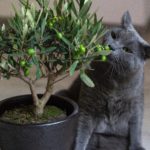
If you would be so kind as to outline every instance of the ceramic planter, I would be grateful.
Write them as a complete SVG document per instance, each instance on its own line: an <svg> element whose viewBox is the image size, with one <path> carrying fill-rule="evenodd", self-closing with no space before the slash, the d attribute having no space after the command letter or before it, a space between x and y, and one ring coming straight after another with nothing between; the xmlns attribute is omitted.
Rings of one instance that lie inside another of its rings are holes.
<svg viewBox="0 0 150 150"><path fill-rule="evenodd" d="M57 122L50 122L38 124L30 124L22 125L11 123L9 123L5 121L0 120L0 150L71 150L73 145L76 133L76 128L78 116L78 107L76 103L69 99L63 97L57 96L52 95L49 102L48 101L48 105L51 104L63 109L67 111L67 115L66 119L62 120L58 120ZM24 105L28 105L32 103L32 100L31 95L22 95L24 96L20 96L9 98L0 102L0 114L2 114L6 109L10 109L17 106L24 104Z"/></svg>

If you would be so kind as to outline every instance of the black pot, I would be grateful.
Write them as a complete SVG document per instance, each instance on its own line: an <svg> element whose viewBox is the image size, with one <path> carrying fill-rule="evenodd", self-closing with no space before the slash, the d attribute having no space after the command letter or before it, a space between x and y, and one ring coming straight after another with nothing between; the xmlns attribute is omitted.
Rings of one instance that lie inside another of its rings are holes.
<svg viewBox="0 0 150 150"><path fill-rule="evenodd" d="M51 122L39 124L30 124L22 125L11 123L4 121L0 120L0 150L71 150L73 145L76 133L76 128L78 116L78 107L76 103L69 99L63 97L57 96L52 95L49 102L48 101L48 105L51 104L63 109L65 109L67 113L67 115L66 119L57 121L58 122ZM19 96L11 98L9 98L0 102L0 114L2 114L7 108L7 110L22 104L28 105L32 103L32 100L31 95L22 95L24 96Z"/></svg>

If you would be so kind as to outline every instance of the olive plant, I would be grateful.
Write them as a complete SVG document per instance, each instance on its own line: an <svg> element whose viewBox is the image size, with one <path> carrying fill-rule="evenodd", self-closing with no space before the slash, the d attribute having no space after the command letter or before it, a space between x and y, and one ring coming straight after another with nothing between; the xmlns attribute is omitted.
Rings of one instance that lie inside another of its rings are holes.
<svg viewBox="0 0 150 150"><path fill-rule="evenodd" d="M99 44L102 36L105 30L102 23L102 19L97 19L96 13L90 13L90 8L92 4L92 0L54 0L54 4L51 9L49 4L49 0L35 0L40 7L34 7L36 6L28 1L30 0L20 0L21 7L18 11L14 6L15 15L9 20L7 25L2 25L0 32L0 68L1 76L8 79L11 77L15 77L19 78L28 84L31 91L34 107L34 111L37 116L42 114L43 110L51 95L53 90L53 85L57 82L56 78L60 75L64 75L63 79L67 75L73 75L76 70L79 70L81 79L87 86L94 87L94 84L90 78L86 74L85 70L93 59L102 57L102 61L106 61L106 57L110 52L108 46L103 46ZM47 83L45 91L42 97L39 98L37 92L36 94L35 82L43 77L47 79ZM33 67L35 71L31 74L31 70Z"/></svg>

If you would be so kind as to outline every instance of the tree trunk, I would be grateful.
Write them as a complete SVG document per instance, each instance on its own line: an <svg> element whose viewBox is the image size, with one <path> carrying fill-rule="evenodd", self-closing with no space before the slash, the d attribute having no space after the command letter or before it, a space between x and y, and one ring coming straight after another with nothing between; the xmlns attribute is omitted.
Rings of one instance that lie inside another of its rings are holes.
<svg viewBox="0 0 150 150"><path fill-rule="evenodd" d="M45 107L50 98L51 95L53 91L53 85L55 78L54 76L50 75L49 75L47 83L45 92L41 98L38 97L36 93L36 91L34 85L35 84L30 84L30 88L32 95L33 100L35 108L34 109L34 114L37 116L41 116L43 114L44 110Z"/></svg>
<svg viewBox="0 0 150 150"><path fill-rule="evenodd" d="M36 105L34 109L34 112L35 116L41 116L44 112L44 105L40 104L42 105Z"/></svg>

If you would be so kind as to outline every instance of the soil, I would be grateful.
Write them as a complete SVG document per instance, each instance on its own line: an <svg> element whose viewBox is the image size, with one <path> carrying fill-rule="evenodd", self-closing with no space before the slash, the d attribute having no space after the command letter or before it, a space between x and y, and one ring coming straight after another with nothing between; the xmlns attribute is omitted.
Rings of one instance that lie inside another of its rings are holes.
<svg viewBox="0 0 150 150"><path fill-rule="evenodd" d="M35 116L35 114L33 112L33 106L31 105L27 106L23 106L17 107L13 109L9 110L7 110L1 115L0 119L4 121L11 122L9 123L26 124L43 123L47 122L51 122L56 121L60 119L64 119L66 118L66 114L65 111L62 110L54 106L47 105L44 110L44 112L42 116Z"/></svg>

